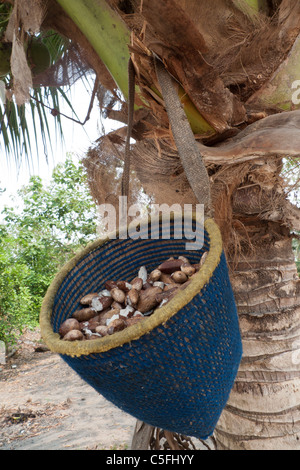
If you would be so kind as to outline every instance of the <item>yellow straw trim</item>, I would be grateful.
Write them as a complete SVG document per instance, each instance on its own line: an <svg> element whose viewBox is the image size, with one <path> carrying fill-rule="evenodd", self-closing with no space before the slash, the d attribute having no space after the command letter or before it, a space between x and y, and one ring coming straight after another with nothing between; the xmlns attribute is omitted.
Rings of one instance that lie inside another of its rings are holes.
<svg viewBox="0 0 300 470"><path fill-rule="evenodd" d="M150 316L143 319L140 322L112 335L90 341L78 341L70 342L61 340L59 334L53 332L51 324L51 317L55 296L62 282L68 273L77 265L80 260L92 251L100 246L110 239L109 237L91 242L65 265L58 273L48 289L42 304L40 315L40 324L42 337L50 350L59 354L65 354L73 357L98 353L102 353L109 350L138 339L158 326L163 324L184 307L193 299L209 281L219 263L222 252L222 241L219 229L213 219L208 219L204 222L204 226L210 238L210 247L207 258L199 271L194 277L192 281L186 288L171 299L166 305L159 308Z"/></svg>

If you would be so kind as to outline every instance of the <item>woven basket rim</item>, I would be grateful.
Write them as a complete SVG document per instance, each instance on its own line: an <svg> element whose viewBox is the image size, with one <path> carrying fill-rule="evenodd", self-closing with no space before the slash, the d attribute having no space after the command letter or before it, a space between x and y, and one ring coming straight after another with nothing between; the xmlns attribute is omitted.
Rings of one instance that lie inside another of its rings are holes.
<svg viewBox="0 0 300 470"><path fill-rule="evenodd" d="M190 302L201 290L209 281L214 271L219 264L222 252L222 240L219 228L213 219L207 218L203 224L209 236L210 242L210 247L207 258L199 271L194 277L191 283L182 291L177 294L165 305L157 309L152 315L141 320L140 322L112 335L89 341L76 341L72 342L61 340L59 333L54 333L51 324L51 317L55 296L62 282L69 272L87 255L94 250L100 247L111 239L109 235L89 243L61 268L50 285L43 300L40 313L40 322L41 334L46 344L52 352L73 357L98 353L102 353L132 341L137 340L147 333L164 323ZM148 217L141 224L148 223ZM193 219L195 220L197 216L193 213Z"/></svg>

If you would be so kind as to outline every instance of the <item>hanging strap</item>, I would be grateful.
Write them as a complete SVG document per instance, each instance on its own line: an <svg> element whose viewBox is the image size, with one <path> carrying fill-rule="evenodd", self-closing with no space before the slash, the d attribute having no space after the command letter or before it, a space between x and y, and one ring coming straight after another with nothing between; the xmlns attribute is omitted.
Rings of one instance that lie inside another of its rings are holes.
<svg viewBox="0 0 300 470"><path fill-rule="evenodd" d="M125 147L125 154L123 175L122 179L121 190L122 196L129 196L129 191L130 169L130 140L132 132L134 112L135 90L135 71L133 63L131 59L129 59L128 68L128 118L127 133Z"/></svg>
<svg viewBox="0 0 300 470"><path fill-rule="evenodd" d="M161 61L154 55L155 67L170 123L174 139L186 176L198 202L204 205L205 216L212 217L212 209L209 178L203 160L193 133L174 85L173 80ZM122 180L122 196L128 196L129 192L130 166L130 141L133 124L134 108L135 86L135 72L132 60L130 59L128 65L128 122L125 149L125 155L124 170Z"/></svg>
<svg viewBox="0 0 300 470"><path fill-rule="evenodd" d="M212 217L212 208L210 192L210 186L208 174L204 164L196 141L188 120L185 113L172 78L160 60L156 57L154 57L156 72L162 93L169 119L174 139L186 176L193 191L199 203L204 204L205 216Z"/></svg>

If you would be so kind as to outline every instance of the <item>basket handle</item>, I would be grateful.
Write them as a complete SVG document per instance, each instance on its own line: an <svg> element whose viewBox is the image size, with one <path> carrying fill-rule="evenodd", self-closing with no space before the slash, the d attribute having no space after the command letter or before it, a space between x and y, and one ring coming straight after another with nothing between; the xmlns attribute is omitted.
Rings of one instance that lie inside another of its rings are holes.
<svg viewBox="0 0 300 470"><path fill-rule="evenodd" d="M207 217L212 217L213 212L211 200L209 177L196 141L188 120L176 90L173 84L174 81L161 61L154 54L154 60L157 77L160 85L171 127L175 143L188 181L199 203L204 205L204 212ZM131 58L128 64L128 118L127 133L125 147L124 169L122 179L122 196L128 196L129 190L130 168L130 140L133 124L134 107L135 85L135 70Z"/></svg>
<svg viewBox="0 0 300 470"><path fill-rule="evenodd" d="M135 88L135 71L133 63L130 57L128 64L128 110L127 131L127 135L126 137L125 148L124 167L121 185L121 194L128 197L129 193L130 167L130 140L132 132L134 112Z"/></svg>
<svg viewBox="0 0 300 470"><path fill-rule="evenodd" d="M154 56L155 67L158 80L160 85L175 143L187 178L196 198L200 204L204 204L205 215L211 217L212 215L212 208L209 177L192 130L184 110L177 92L174 86L174 81L166 69L161 60Z"/></svg>

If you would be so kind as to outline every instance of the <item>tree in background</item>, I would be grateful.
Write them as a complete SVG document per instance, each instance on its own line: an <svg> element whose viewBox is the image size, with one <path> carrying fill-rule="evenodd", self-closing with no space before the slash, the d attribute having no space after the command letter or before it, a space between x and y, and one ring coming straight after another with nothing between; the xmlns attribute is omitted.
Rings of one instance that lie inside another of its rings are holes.
<svg viewBox="0 0 300 470"><path fill-rule="evenodd" d="M0 339L8 342L15 341L24 326L37 325L42 300L48 287L59 268L83 245L96 236L97 219L96 207L88 191L86 177L82 164L76 164L69 155L65 162L57 165L53 171L51 181L45 187L40 177L32 176L28 184L18 191L18 198L13 206L4 208L1 213L3 220L0 227Z"/></svg>

